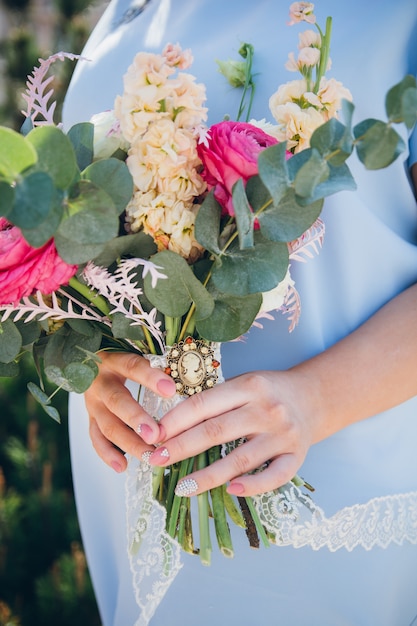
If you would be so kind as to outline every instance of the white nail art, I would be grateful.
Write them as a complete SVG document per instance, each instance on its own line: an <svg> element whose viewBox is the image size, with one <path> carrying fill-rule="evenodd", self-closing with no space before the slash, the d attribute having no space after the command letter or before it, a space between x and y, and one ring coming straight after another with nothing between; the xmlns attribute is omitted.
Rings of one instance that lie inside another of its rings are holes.
<svg viewBox="0 0 417 626"><path fill-rule="evenodd" d="M175 489L175 494L178 496L189 496L194 494L198 489L198 484L194 479L190 478L185 478L178 483Z"/></svg>
<svg viewBox="0 0 417 626"><path fill-rule="evenodd" d="M141 459L143 463L148 464L149 464L149 459L153 451L147 450L142 455Z"/></svg>

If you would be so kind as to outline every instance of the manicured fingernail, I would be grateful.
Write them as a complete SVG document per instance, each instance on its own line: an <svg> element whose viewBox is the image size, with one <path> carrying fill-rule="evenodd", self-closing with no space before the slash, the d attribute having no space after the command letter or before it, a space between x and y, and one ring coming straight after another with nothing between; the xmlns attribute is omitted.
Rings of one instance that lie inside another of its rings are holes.
<svg viewBox="0 0 417 626"><path fill-rule="evenodd" d="M165 447L161 446L161 447L156 448L156 450L152 452L149 458L149 462L152 464L165 464L168 460L170 456L169 453L168 449Z"/></svg>
<svg viewBox="0 0 417 626"><path fill-rule="evenodd" d="M112 461L111 463L111 467L118 473L120 473L124 470L123 469L120 463L116 461Z"/></svg>
<svg viewBox="0 0 417 626"><path fill-rule="evenodd" d="M139 424L136 430L137 434L141 436L143 440L147 442L152 436L153 432L151 427L149 425L145 424Z"/></svg>
<svg viewBox="0 0 417 626"><path fill-rule="evenodd" d="M152 451L148 450L142 454L141 459L144 464L149 464L149 459L152 453Z"/></svg>
<svg viewBox="0 0 417 626"><path fill-rule="evenodd" d="M173 380L165 379L161 379L157 384L157 388L159 393L164 396L171 396L175 393L176 387L175 389L175 384Z"/></svg>
<svg viewBox="0 0 417 626"><path fill-rule="evenodd" d="M243 494L245 490L244 486L240 483L231 483L227 488L227 492L232 495L239 495Z"/></svg>
<svg viewBox="0 0 417 626"><path fill-rule="evenodd" d="M179 481L175 489L175 494L178 496L190 496L196 493L198 489L198 485L196 481L192 478L186 478L180 481Z"/></svg>

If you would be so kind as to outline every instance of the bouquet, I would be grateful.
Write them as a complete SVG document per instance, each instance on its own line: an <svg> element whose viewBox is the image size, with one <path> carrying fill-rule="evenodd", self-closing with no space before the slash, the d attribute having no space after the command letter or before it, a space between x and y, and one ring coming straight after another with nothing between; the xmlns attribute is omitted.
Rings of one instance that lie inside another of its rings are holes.
<svg viewBox="0 0 417 626"><path fill-rule="evenodd" d="M60 418L45 390L45 377L59 388L78 393L86 391L98 373L101 350L129 351L157 357L176 382L178 397L187 397L211 387L221 378L218 344L238 339L274 309L287 314L291 332L300 316L300 301L290 270L290 262L305 261L319 251L325 231L320 217L325 197L356 186L346 161L354 152L369 170L387 167L406 148L394 125L404 123L410 130L417 118L417 92L415 80L408 75L388 92L386 99L387 121L368 119L352 125L354 106L349 92L339 81L327 77L332 21L329 17L323 30L316 22L312 3L296 2L290 7L291 23L308 22L312 27L300 34L298 54L290 54L286 67L300 77L280 87L270 98L271 121L250 119L255 83L252 73L253 46L242 44L239 60L219 61L219 69L232 86L243 92L237 117L206 127L205 88L188 72L193 56L178 45L168 44L161 54L138 52L124 79L124 93L117 97L113 111L99 113L89 122L78 124L65 133L54 121L50 68L54 61L77 57L63 52L41 61L28 80L25 96L27 108L21 134L0 126L0 376L18 375L20 356L30 352L40 377L39 385L32 382L27 387L52 418ZM224 449L216 448L178 465L155 471L150 480L152 495L166 510L166 532L188 551L199 554L205 564L210 562L209 515L213 515L220 549L229 557L233 552L228 525L229 519L246 529L252 545L274 541L273 533L266 531L252 497L235 502L223 486L198 496L200 516L200 547L194 545L185 477L195 465L203 467L240 443L231 441ZM294 477L294 485L310 487L300 477ZM144 471L152 472L143 460Z"/></svg>

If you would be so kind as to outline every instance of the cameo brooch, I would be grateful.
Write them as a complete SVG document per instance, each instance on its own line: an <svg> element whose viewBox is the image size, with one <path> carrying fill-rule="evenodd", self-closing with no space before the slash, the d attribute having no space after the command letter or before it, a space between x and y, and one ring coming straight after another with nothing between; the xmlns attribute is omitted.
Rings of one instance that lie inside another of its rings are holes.
<svg viewBox="0 0 417 626"><path fill-rule="evenodd" d="M214 358L214 350L211 345L202 340L187 337L186 339L173 345L170 349L167 355L167 365L164 372L171 376L175 381L177 393L184 396L189 396L214 386L218 379L218 369L221 363Z"/></svg>

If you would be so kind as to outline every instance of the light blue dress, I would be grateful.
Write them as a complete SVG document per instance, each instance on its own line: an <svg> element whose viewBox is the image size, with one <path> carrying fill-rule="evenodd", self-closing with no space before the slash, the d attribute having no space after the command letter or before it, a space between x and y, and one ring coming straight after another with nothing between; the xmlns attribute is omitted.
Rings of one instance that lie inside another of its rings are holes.
<svg viewBox="0 0 417 626"><path fill-rule="evenodd" d="M339 549L286 546L253 551L246 547L246 538L235 539L236 555L231 561L215 554L211 568L202 567L198 558L184 557L184 565L150 624L192 626L273 624L291 626L410 626L417 623L417 397L387 412L347 428L312 448L300 472L316 487L314 498L329 519L342 510L348 517L366 511L366 521L358 522L358 542L354 550L345 537ZM412 137L410 159L402 157L387 170L367 173L358 163L351 164L358 182L358 192L338 194L327 201L322 217L326 225L326 238L319 256L305 264L294 263L291 270L303 303L300 323L294 332L288 335L288 321L279 314L274 322L265 321L263 330L252 329L245 342L226 345L223 350L223 373L228 377L250 369L279 369L288 367L323 350L358 327L384 303L417 280L417 207L408 176L408 165L417 160L417 140ZM113 106L114 96L122 91L122 77L136 52L146 49L160 51L168 41L192 48L195 60L191 71L207 88L210 122L220 121L227 112L234 117L239 97L216 70L215 59L235 58L242 41L254 44L257 85L253 117L269 119L268 98L278 85L295 77L283 68L289 52L296 50L299 27L288 27L288 4L282 0L151 0L141 12L126 0L113 0L83 52L90 62L79 62L65 103L64 120L67 127ZM339 2L316 0L316 12L321 25L328 14L334 16L331 74L351 90L356 106L356 121L369 116L384 118L384 96L389 87L417 69L417 4L415 0L377 3L359 1ZM124 477L107 468L94 453L88 435L87 418L81 397L73 396L70 405L70 429L74 482L82 533L104 626L134 626L139 611L134 599L127 556L124 514ZM382 509L395 513L372 526ZM375 539L373 549L359 538L367 533ZM338 529L343 537L343 521Z"/></svg>

